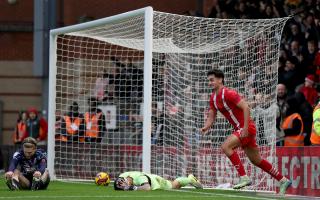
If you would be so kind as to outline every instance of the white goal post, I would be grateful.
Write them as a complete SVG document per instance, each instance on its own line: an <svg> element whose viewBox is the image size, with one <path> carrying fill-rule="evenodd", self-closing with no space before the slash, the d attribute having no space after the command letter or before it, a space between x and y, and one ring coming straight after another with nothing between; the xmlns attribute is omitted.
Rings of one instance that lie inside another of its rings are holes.
<svg viewBox="0 0 320 200"><path fill-rule="evenodd" d="M275 163L275 115L277 72L280 41L283 28L288 18L262 19L213 19L178 15L154 11L151 7L141 9L77 25L51 30L50 35L50 65L49 110L48 166L52 179L75 180L91 180L96 173L106 170L112 178L125 171L134 170L154 173L169 179L192 173L196 176L208 187L216 187L225 183L235 183L238 178L235 170L220 149L220 145L232 129L223 117L219 116L208 135L200 136L198 131L205 121L210 93L206 78L207 71L214 68L221 68L225 73L225 85L239 91L248 101L252 109L252 115L257 125L257 143L260 145L262 156ZM248 173L254 181L252 190L275 191L275 183L268 175L253 167L241 152L239 152Z"/></svg>

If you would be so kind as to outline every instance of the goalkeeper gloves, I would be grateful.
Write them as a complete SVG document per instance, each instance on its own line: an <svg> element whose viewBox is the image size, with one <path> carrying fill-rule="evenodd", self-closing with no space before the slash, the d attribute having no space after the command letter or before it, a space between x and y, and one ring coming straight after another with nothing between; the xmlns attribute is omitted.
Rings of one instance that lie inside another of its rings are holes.
<svg viewBox="0 0 320 200"><path fill-rule="evenodd" d="M125 185L124 190L127 191L137 190L139 188L136 186L131 185L133 186L126 186Z"/></svg>

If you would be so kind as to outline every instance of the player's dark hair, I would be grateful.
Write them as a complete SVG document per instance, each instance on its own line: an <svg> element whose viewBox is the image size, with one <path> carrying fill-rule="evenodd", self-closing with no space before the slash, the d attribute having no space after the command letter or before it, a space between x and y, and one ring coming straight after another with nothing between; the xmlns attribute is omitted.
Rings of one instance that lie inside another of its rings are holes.
<svg viewBox="0 0 320 200"><path fill-rule="evenodd" d="M31 137L28 137L24 139L22 143L22 146L26 148L37 147L37 143L36 139L35 139Z"/></svg>
<svg viewBox="0 0 320 200"><path fill-rule="evenodd" d="M222 78L223 84L224 82L224 72L221 70L217 69L213 69L207 72L207 77L211 75L213 75L217 78Z"/></svg>
<svg viewBox="0 0 320 200"><path fill-rule="evenodd" d="M224 74L223 71L222 71L218 69L213 69L207 72L207 76L213 75L218 78L224 78Z"/></svg>
<svg viewBox="0 0 320 200"><path fill-rule="evenodd" d="M124 190L124 188L120 186L123 181L124 183L125 179L122 177L117 177L114 181L114 190Z"/></svg>

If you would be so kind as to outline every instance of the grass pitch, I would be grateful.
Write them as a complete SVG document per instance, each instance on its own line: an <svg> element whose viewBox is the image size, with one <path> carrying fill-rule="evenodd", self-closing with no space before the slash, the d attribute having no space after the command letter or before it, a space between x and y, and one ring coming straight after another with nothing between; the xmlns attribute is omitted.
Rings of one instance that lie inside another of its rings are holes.
<svg viewBox="0 0 320 200"><path fill-rule="evenodd" d="M201 190L191 189L185 189L165 191L113 191L113 184L106 186L97 186L93 183L74 183L55 181L51 182L47 190L35 191L10 191L6 185L3 178L0 178L0 200L4 199L7 200L52 200L50 199L59 200L100 200L104 199L111 200L115 199L136 200L167 200L171 199L178 200L199 200L203 199L222 200L246 200L244 199L259 200L282 199L272 194L265 194L250 192L227 190L213 190L205 189ZM289 199L302 199L297 197Z"/></svg>

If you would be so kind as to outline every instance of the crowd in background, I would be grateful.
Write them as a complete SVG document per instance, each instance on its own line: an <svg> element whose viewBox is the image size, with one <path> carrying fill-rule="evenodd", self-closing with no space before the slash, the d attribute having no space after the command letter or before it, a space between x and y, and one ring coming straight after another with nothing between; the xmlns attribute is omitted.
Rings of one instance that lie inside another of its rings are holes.
<svg viewBox="0 0 320 200"><path fill-rule="evenodd" d="M73 102L70 106L68 111L61 116L57 115L56 118L56 125L55 123L56 129L55 140L66 142L86 142L101 143L103 137L106 132L106 118L104 114L100 108L98 108L98 100L93 97L88 99L88 106L89 104L88 110L84 113L80 113L79 106L77 102Z"/></svg>
<svg viewBox="0 0 320 200"><path fill-rule="evenodd" d="M247 19L270 18L286 17L291 15L292 17L287 23L283 32L280 50L278 73L277 100L278 109L277 116L277 145L296 146L311 145L310 138L312 134L312 124L313 120L312 115L313 109L317 104L320 98L320 38L320 0L262 0L258 1L230 0L226 1L218 1L211 11L208 17ZM293 143L286 141L286 138L290 139Z"/></svg>
<svg viewBox="0 0 320 200"><path fill-rule="evenodd" d="M278 74L277 99L278 106L277 119L277 145L281 146L285 144L285 138L294 137L299 140L303 140L303 145L311 145L310 138L312 130L312 115L313 109L317 104L320 94L320 0L262 0L258 1L252 0L220 0L215 3L207 17L197 13L187 13L193 15L212 18L222 18L229 19L233 18L242 19L275 18L293 15L286 25L283 32L280 50ZM133 67L122 67L123 64L113 56L111 59L117 67L111 73L103 73L103 77L97 79L96 88L94 88L94 95L95 99L89 99L88 104L90 107L88 111L83 114L79 114L79 106L76 101L70 106L70 110L57 120L56 128L60 130L61 134L56 136L56 140L69 141L86 141L91 142L95 140L100 143L102 135L106 131L104 114L97 107L97 102L108 101L115 97L125 97L133 99L142 95L143 70ZM44 119L38 116L38 112L34 109L30 109L26 112L20 113L14 137L14 143L18 143L28 136L35 137L38 141L45 140L47 136L47 124ZM286 119L296 113L301 117L295 120L292 127L285 126ZM116 91L128 91L131 93L117 94ZM127 72L120 72L119 68L122 70L132 70ZM94 134L95 129L98 129L99 134ZM129 74L137 76L138 77L130 77ZM130 88L115 88L120 87L132 87ZM120 81L126 81L123 85ZM132 116L137 113L131 113L130 116ZM138 111L141 109L133 109Z"/></svg>
<svg viewBox="0 0 320 200"><path fill-rule="evenodd" d="M26 111L22 111L19 113L15 129L13 135L13 143L19 147L20 147L21 143L25 138L30 137L36 139L40 146L41 145L46 145L47 136L48 132L48 125L46 120L42 117L41 116L36 108L31 107Z"/></svg>

